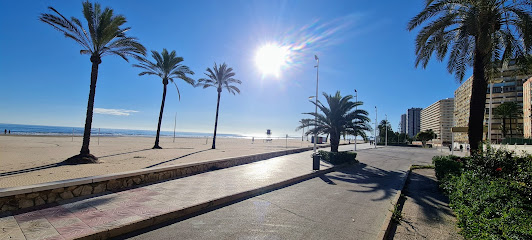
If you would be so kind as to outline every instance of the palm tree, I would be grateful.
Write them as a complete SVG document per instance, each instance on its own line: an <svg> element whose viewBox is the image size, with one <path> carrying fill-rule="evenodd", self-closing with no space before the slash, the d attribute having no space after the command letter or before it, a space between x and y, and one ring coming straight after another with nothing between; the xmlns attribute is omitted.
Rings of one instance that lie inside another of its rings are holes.
<svg viewBox="0 0 532 240"><path fill-rule="evenodd" d="M418 133L415 137L417 140L422 141L423 148L424 147L426 147L426 143L429 139L430 140L437 138L437 136L433 131L432 129L427 129L429 130L422 131Z"/></svg>
<svg viewBox="0 0 532 240"><path fill-rule="evenodd" d="M160 130L161 126L168 82L172 82L175 86L177 90L179 99L180 101L180 93L176 83L175 84L174 78L179 78L191 85L195 85L195 81L187 76L187 74L195 74L187 66L180 64L184 60L182 57L176 56L175 50L170 53L168 53L167 49L163 49L162 54L156 51L152 51L152 56L156 62L152 62L144 58L141 58L141 63L132 65L145 70L139 74L139 76L146 75L154 75L158 76L162 79L163 87L163 93L159 117L155 143L153 149L162 149L159 145Z"/></svg>
<svg viewBox="0 0 532 240"><path fill-rule="evenodd" d="M230 93L234 95L236 93L240 93L240 91L237 87L231 84L241 84L241 81L233 78L235 75L232 68L229 67L224 63L218 67L216 63L214 63L214 69L207 68L205 74L208 78L199 79L196 85L205 88L212 87L216 87L218 93L217 102L215 123L213 141L212 145L212 149L215 149L216 136L217 130L219 110L220 98L222 89L226 89Z"/></svg>
<svg viewBox="0 0 532 240"><path fill-rule="evenodd" d="M510 120L509 126L510 130L510 139L512 136L512 119L516 118L521 116L522 112L522 107L518 104L515 102L504 102L495 108L495 115L499 116L503 121L502 125L502 129L503 137L506 137L507 130L506 127L506 119Z"/></svg>
<svg viewBox="0 0 532 240"><path fill-rule="evenodd" d="M81 21L74 17L69 20L52 7L48 8L53 12L52 14L44 13L39 17L40 21L49 24L57 30L64 34L64 36L73 40L81 46L80 54L89 54L92 65L90 90L87 108L82 148L79 155L74 156L66 160L65 163L75 164L76 163L94 163L98 161L97 157L89 153L89 146L95 94L99 65L103 56L112 55L118 55L128 62L128 57L133 57L137 58L141 55L145 55L146 51L145 47L138 42L136 38L126 36L125 32L131 29L128 27L124 28L120 27L127 21L123 15L114 15L112 9L106 8L102 11L100 4L96 3L94 5L87 1L83 3L83 14L87 22L88 30L83 27Z"/></svg>
<svg viewBox="0 0 532 240"><path fill-rule="evenodd" d="M532 44L532 17L530 0L427 0L424 9L409 22L407 28L411 31L422 24L427 23L419 32L416 39L416 67L420 64L425 68L434 52L439 61L443 61L449 52L447 68L449 72L454 73L458 80L462 81L468 66L473 66L472 90L470 102L469 128L468 132L470 145L472 150L477 150L482 139L484 113L486 98L488 74L490 68L494 68L494 62L507 62L513 58L518 58L530 52Z"/></svg>
<svg viewBox="0 0 532 240"><path fill-rule="evenodd" d="M361 136L365 139L367 139L366 132L372 130L368 123L369 123L368 112L361 109L353 110L354 108L363 104L361 101L356 102L350 101L354 96L349 95L342 97L339 90L335 95L329 95L324 92L323 95L327 101L328 107L324 106L320 101L310 101L320 109L321 113L303 113L317 118L317 124L314 118L303 119L299 122L302 124L295 129L297 131L305 127L309 128L306 134L312 134L316 132L319 134L330 134L331 152L338 152L338 148L341 135L345 132L354 135Z"/></svg>

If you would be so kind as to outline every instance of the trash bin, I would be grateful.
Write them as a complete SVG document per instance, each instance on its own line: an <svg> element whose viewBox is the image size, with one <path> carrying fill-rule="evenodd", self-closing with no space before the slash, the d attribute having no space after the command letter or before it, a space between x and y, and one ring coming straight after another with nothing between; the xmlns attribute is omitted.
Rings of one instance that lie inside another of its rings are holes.
<svg viewBox="0 0 532 240"><path fill-rule="evenodd" d="M313 159L313 170L319 170L320 168L320 157L322 157L318 154L320 153L317 153L312 155Z"/></svg>

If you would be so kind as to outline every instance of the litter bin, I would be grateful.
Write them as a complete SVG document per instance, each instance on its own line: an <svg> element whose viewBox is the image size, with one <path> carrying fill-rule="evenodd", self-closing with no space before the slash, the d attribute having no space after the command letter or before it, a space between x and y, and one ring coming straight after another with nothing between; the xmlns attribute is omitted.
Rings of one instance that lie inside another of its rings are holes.
<svg viewBox="0 0 532 240"><path fill-rule="evenodd" d="M319 170L320 168L320 157L322 157L318 154L320 153L317 153L312 155L313 159L313 170Z"/></svg>

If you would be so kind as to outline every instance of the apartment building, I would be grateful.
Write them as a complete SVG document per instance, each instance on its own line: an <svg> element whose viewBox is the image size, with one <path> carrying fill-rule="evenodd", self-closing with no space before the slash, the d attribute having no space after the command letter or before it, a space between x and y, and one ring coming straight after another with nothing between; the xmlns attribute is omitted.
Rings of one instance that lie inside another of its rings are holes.
<svg viewBox="0 0 532 240"><path fill-rule="evenodd" d="M402 114L401 116L400 123L400 133L406 133L406 124L407 126L406 119L406 114Z"/></svg>
<svg viewBox="0 0 532 240"><path fill-rule="evenodd" d="M521 74L517 66L511 65L501 69L493 75L490 81L486 95L486 104L484 120L484 126L488 127L489 120L490 98L490 89L492 89L491 98L492 117L491 120L491 138L492 142L499 141L503 138L502 127L502 119L496 114L494 109L501 104L507 102L516 102L520 105L523 105L523 83L532 76ZM459 127L467 127L469 119L472 77L471 77L461 85L455 92L454 126ZM523 137L523 118L512 119L512 137ZM467 133L455 133L455 141L460 142L468 142L468 138ZM488 137L486 132L483 139ZM507 123L507 129L511 126Z"/></svg>
<svg viewBox="0 0 532 240"><path fill-rule="evenodd" d="M406 128L408 136L413 138L414 137L420 132L420 115L422 108L411 108L407 110L406 117Z"/></svg>
<svg viewBox="0 0 532 240"><path fill-rule="evenodd" d="M420 117L420 127L421 131L425 131L431 129L437 134L437 139L432 140L440 142L443 140L444 143L450 143L452 140L451 132L451 128L453 123L454 109L454 98L448 98L440 100L421 110Z"/></svg>

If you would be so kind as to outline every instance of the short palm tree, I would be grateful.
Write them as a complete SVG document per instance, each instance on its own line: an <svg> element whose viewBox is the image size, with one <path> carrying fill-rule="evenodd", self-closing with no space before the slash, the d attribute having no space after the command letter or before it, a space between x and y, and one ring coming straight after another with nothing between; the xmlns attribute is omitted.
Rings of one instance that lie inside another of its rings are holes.
<svg viewBox="0 0 532 240"><path fill-rule="evenodd" d="M342 97L339 90L335 95L329 95L324 92L323 94L327 102L328 106L323 105L321 101L310 101L320 109L321 113L302 113L313 116L314 118L303 119L300 121L301 125L296 128L297 131L305 127L309 128L306 134L312 134L317 132L317 134L326 134L330 135L331 152L338 152L338 148L341 135L344 133L360 136L367 140L366 131L372 130L368 123L369 123L368 112L361 109L353 110L354 108L363 104L361 101L356 102L350 101L354 96L349 95ZM317 116L317 123L315 120Z"/></svg>
<svg viewBox="0 0 532 240"><path fill-rule="evenodd" d="M215 122L213 141L212 145L212 149L215 149L216 137L218 121L219 109L220 99L222 90L225 89L230 93L234 95L241 92L236 86L232 84L241 84L240 80L233 78L235 75L232 68L228 67L225 63L219 66L214 62L214 69L208 68L207 67L205 75L209 78L203 78L198 80L196 86L206 88L211 87L215 87L218 93L217 102Z"/></svg>
<svg viewBox="0 0 532 240"><path fill-rule="evenodd" d="M409 22L407 27L410 31L423 24L427 23L419 32L416 39L416 67L420 64L425 68L434 52L439 61L443 61L447 55L449 55L447 67L448 71L455 74L458 80L462 81L468 66L473 66L472 90L470 102L469 128L468 132L470 145L472 150L477 150L482 139L484 112L486 99L487 85L490 69L494 68L494 62L506 62L511 59L521 57L531 51L532 41L532 17L530 0L426 0L425 8Z"/></svg>
<svg viewBox="0 0 532 240"><path fill-rule="evenodd" d="M132 66L144 69L138 76L147 75L154 75L158 76L162 79L163 87L163 92L161 105L158 123L155 143L153 149L161 149L159 143L160 131L162 120L168 83L171 82L175 85L180 99L180 92L174 80L176 78L181 79L187 83L195 86L195 81L186 75L188 74L192 75L195 73L189 69L190 68L182 64L184 58L177 56L175 50L170 53L168 53L167 49L163 49L161 54L156 51L152 51L152 56L155 60L155 62L151 62L145 58L140 58L141 62Z"/></svg>
<svg viewBox="0 0 532 240"><path fill-rule="evenodd" d="M88 26L87 31L82 25L81 21L74 17L69 20L52 7L48 8L53 12L52 14L44 13L39 17L40 21L49 24L57 30L64 34L64 36L73 40L81 46L80 54L89 54L92 65L90 90L87 108L82 148L79 155L74 156L66 160L65 163L75 164L76 163L93 163L98 161L97 157L89 153L89 147L96 85L98 76L98 70L102 57L108 55L118 55L128 62L128 57L133 57L137 58L141 55L145 55L146 51L145 47L141 44L133 37L125 36L130 27L122 28L122 26L126 21L125 17L121 15L114 15L113 10L109 8L101 9L100 4L96 3L94 5L87 1L83 3L83 13Z"/></svg>
<svg viewBox="0 0 532 240"><path fill-rule="evenodd" d="M514 119L520 117L522 113L522 107L518 104L515 102L505 102L496 107L494 113L502 119L502 129L503 137L506 137L507 130L506 125L506 120L508 119L510 120L509 125L510 131L510 139L512 136L512 119Z"/></svg>

